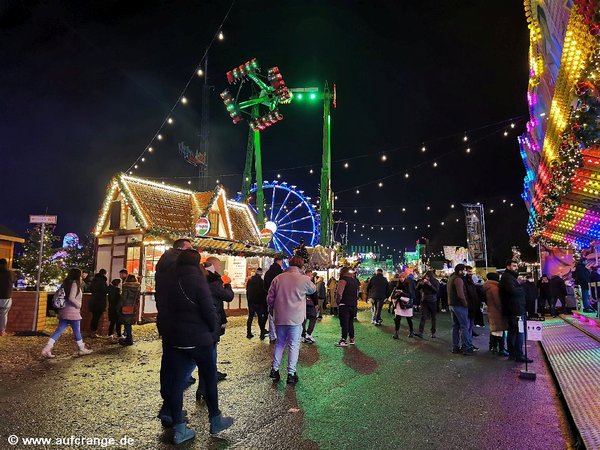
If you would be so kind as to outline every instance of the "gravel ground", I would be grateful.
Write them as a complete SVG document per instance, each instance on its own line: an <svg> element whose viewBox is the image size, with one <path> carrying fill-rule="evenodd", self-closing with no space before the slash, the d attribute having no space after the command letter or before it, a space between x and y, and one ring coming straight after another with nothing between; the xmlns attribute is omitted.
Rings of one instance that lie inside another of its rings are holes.
<svg viewBox="0 0 600 450"><path fill-rule="evenodd" d="M483 350L473 358L450 354L450 322L448 314L441 314L438 327L440 339L410 340L403 329L400 341L391 340L391 317L385 313L383 327L372 327L367 312L362 312L357 327L357 346L341 349L333 346L339 337L339 323L329 315L319 322L315 331L317 345L302 345L299 370L300 382L294 389L282 382L275 387L267 377L272 349L268 342L245 339L244 317L233 318L219 350L219 368L229 374L227 379L218 385L222 412L237 418L234 426L217 437L209 436L206 406L195 402L193 388L186 390L184 404L198 437L179 448L293 449L573 449L573 440L545 362L535 342L529 348L538 377L534 382L517 379L520 365L486 353L487 332L474 340ZM8 336L0 339L0 406L2 413L0 424L0 448L102 448L102 444L84 446L71 444L66 445L8 446L7 436L63 438L77 437L115 439L117 448L156 449L170 448L171 432L162 428L155 416L160 404L158 385L160 344L153 324L134 328L135 346L122 348L103 339L86 340L95 353L78 358L72 337L65 334L56 347L57 358L45 361L38 355L47 338ZM117 445L124 436L134 440L130 445Z"/></svg>

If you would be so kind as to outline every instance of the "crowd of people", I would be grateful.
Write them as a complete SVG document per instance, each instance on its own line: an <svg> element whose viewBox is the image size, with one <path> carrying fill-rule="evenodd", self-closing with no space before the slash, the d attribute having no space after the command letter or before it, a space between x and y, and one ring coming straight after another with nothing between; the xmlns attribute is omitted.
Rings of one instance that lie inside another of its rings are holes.
<svg viewBox="0 0 600 450"><path fill-rule="evenodd" d="M452 352L468 356L480 351L472 339L477 336L476 325L485 326L483 310L487 309L489 328L489 351L517 362L531 362L523 352L524 341L522 321L547 312L555 317L558 313L557 303L568 309L568 286L559 274L549 278L544 274L537 284L530 275L519 276L517 262L509 260L501 275L492 271L482 280L470 266L458 263L450 277L438 279L434 271L428 271L421 276L411 273L396 273L389 280L380 269L364 282L359 281L356 271L349 267L341 267L338 280L332 277L326 281L314 271L305 269L303 258L296 256L289 259L286 268L282 258L276 258L267 271L257 268L246 284L248 311L245 336L252 340L254 317L258 318L259 340L268 338L274 349L269 377L276 383L280 382L283 357L287 350L287 385L299 383L297 368L300 345L317 343L313 334L318 321L326 311L339 318L341 336L334 346L343 348L356 344L355 326L358 303L361 298L371 303L371 325L381 327L384 321L382 315L386 302L394 324L393 338L398 341L403 317L408 325L408 338L423 339L428 322L431 339L437 339L437 314L450 311L452 322ZM217 433L232 426L234 419L223 415L220 409L217 383L228 375L217 370L217 346L226 329L227 320L224 305L235 297L229 279L221 275L221 261L213 256L203 261L188 239L179 239L161 257L156 266L155 287L158 332L162 340L162 353L160 373L160 393L162 401L158 416L165 427L173 428L173 442L177 444L194 438L196 434L189 426L183 403L183 391L197 380L191 375L198 369L197 400L206 402L211 433ZM91 337L101 337L99 326L103 313L108 312L108 336L124 346L133 345L132 327L141 286L136 276L122 269L118 278L109 283L104 269L85 281L81 270L71 268L61 287L64 293L65 305L58 310L59 324L41 352L45 358L54 358L53 346L67 328L71 326L80 356L93 352L84 345L81 333L81 309L83 292L90 292ZM593 311L589 289L590 274L580 262L574 272L575 280L581 288L584 311ZM6 263L0 259L0 288L4 287ZM417 330L413 322L414 312L421 312ZM0 326L5 328L5 319L0 315ZM6 303L0 298L0 314Z"/></svg>

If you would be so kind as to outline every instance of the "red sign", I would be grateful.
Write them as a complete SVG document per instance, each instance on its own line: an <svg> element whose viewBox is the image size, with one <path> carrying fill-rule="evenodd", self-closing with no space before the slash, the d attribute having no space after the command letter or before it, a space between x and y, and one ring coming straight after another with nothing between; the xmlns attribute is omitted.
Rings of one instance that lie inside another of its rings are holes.
<svg viewBox="0 0 600 450"><path fill-rule="evenodd" d="M261 243L266 244L267 244L271 241L273 236L273 232L270 230L266 228L265 228L261 231L260 235L260 239Z"/></svg>
<svg viewBox="0 0 600 450"><path fill-rule="evenodd" d="M204 236L208 234L211 228L211 226L210 222L207 218L201 217L196 222L195 227L196 235L199 236Z"/></svg>

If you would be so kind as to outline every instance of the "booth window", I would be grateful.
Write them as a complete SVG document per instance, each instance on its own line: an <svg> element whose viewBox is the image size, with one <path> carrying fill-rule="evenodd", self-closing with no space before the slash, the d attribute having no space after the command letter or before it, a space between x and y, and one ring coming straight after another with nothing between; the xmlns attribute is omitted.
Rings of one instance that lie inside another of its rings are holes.
<svg viewBox="0 0 600 450"><path fill-rule="evenodd" d="M129 274L140 275L140 268L141 246L133 246L127 248L127 253L126 268Z"/></svg>

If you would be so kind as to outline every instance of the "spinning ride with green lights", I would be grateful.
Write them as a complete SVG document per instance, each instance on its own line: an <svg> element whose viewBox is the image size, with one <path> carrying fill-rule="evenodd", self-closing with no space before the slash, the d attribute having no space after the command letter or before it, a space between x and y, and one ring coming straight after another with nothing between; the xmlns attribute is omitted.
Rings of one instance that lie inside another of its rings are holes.
<svg viewBox="0 0 600 450"><path fill-rule="evenodd" d="M331 151L330 132L331 120L330 113L331 105L336 106L336 89L330 90L326 82L322 93L318 88L288 88L277 66L268 69L266 77L260 73L260 67L255 58L227 72L227 80L232 85L238 85L235 97L228 88L220 94L234 124L240 123L245 113L249 126L249 131L245 166L242 183L242 196L246 201L251 194L253 184L252 175L253 163L256 176L255 186L257 221L261 228L265 226L265 211L262 170L262 159L260 133L284 118L279 111L279 105L288 104L294 101L323 101L324 108L323 117L323 146L320 188L320 245L331 246L333 239L333 195L331 189ZM249 94L246 92L247 100L239 101L245 85L249 88Z"/></svg>

